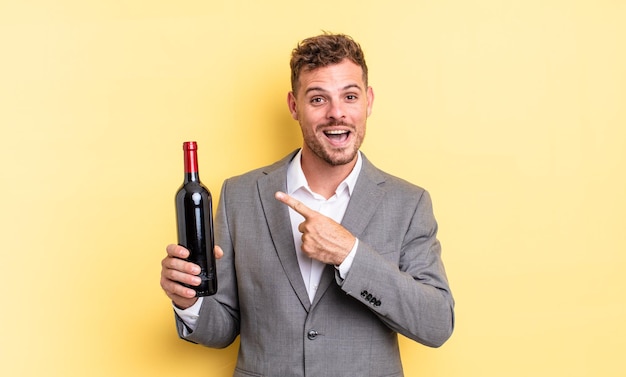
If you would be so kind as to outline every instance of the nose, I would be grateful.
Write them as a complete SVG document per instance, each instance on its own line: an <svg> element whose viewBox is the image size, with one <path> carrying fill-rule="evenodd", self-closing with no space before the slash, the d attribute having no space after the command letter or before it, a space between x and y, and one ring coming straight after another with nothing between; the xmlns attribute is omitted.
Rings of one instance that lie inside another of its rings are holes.
<svg viewBox="0 0 626 377"><path fill-rule="evenodd" d="M345 118L345 110L343 105L341 101L335 100L329 102L329 104L327 114L327 118L332 119L337 121L341 120Z"/></svg>

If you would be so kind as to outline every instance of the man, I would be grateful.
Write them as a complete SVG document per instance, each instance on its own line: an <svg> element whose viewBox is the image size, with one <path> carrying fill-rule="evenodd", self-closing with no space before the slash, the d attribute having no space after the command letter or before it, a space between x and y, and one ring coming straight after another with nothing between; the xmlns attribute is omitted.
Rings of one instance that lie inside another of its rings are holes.
<svg viewBox="0 0 626 377"><path fill-rule="evenodd" d="M199 284L198 267L183 260L189 253L178 245L169 245L162 266L161 286L175 306L178 333L183 339L213 347L227 347L240 335L240 348L234 376L350 376L403 376L397 337L397 332L428 346L438 347L448 339L453 330L454 304L444 269L430 197L423 189L380 171L359 151L374 98L373 89L368 86L367 69L361 47L348 36L326 34L304 40L291 54L292 88L287 100L292 117L299 122L303 137L303 147L274 164L224 181L216 217L216 250L219 290L214 296L196 299L192 290L178 283Z"/></svg>

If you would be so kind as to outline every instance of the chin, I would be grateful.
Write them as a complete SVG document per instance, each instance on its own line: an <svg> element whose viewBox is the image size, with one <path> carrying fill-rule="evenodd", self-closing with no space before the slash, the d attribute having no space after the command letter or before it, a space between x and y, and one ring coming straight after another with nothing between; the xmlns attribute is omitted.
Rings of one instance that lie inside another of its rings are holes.
<svg viewBox="0 0 626 377"><path fill-rule="evenodd" d="M327 163L333 166L340 166L348 164L354 161L356 157L357 150L353 151L355 152L349 154L347 153L334 153L336 154L331 153L327 154L324 159Z"/></svg>

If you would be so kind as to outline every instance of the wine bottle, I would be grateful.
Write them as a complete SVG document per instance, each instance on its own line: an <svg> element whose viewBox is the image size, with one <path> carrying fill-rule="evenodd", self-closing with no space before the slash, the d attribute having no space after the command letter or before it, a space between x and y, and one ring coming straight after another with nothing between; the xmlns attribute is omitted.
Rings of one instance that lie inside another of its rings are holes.
<svg viewBox="0 0 626 377"><path fill-rule="evenodd" d="M201 268L200 274L201 284L197 286L184 285L195 290L197 297L213 295L217 290L217 277L215 265L215 259L213 251L214 247L213 215L212 210L212 197L210 192L200 181L198 168L197 145L195 141L183 142L184 158L184 168L185 174L183 183L177 192L175 198L177 221L178 244L188 249L190 253L186 260L196 264Z"/></svg>

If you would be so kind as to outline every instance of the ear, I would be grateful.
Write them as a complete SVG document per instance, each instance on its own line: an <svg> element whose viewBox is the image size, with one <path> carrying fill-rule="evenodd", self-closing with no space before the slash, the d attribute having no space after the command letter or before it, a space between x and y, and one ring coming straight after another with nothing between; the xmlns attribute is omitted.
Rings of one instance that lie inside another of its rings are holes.
<svg viewBox="0 0 626 377"><path fill-rule="evenodd" d="M374 94L373 89L370 85L367 89L367 116L369 117L371 114L373 104L374 100Z"/></svg>
<svg viewBox="0 0 626 377"><path fill-rule="evenodd" d="M296 99L294 94L292 93L294 92L289 92L287 98L287 102L289 110L294 120L298 120L298 116Z"/></svg>

